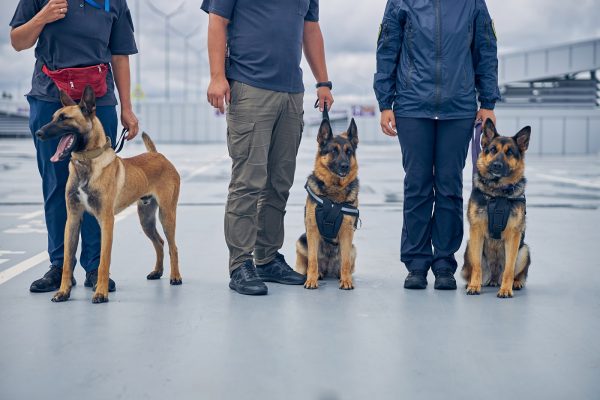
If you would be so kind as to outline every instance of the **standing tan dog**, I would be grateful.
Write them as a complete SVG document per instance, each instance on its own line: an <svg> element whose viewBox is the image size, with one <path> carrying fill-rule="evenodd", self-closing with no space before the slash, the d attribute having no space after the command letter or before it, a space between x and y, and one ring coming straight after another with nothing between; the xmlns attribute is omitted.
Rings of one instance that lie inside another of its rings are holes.
<svg viewBox="0 0 600 400"><path fill-rule="evenodd" d="M296 244L297 256L296 271L307 276L305 289L318 289L318 279L328 276L338 277L340 289L349 290L354 288L352 274L355 268L356 250L353 244L354 232L359 218L358 205L359 182L357 177L358 173L358 163L356 157L358 138L357 128L353 118L347 132L334 136L329 121L325 118L320 127L317 139L319 145L313 173L308 177L306 188L308 193L305 210L305 221L306 233L299 238Z"/></svg>
<svg viewBox="0 0 600 400"><path fill-rule="evenodd" d="M81 102L77 105L66 93L61 92L62 108L55 113L51 122L35 133L42 140L61 137L57 150L51 161L56 162L65 159L70 153L69 176L66 186L67 219L65 231L65 251L61 286L51 301L60 302L68 300L70 296L73 262L78 243L82 216L85 210L95 216L101 228L101 252L97 286L92 299L93 303L108 302L108 288L115 215L137 201L139 218L143 229L155 247L157 258L154 269L146 279L159 279L163 273L164 243L156 229L156 211L159 210L159 217L168 243L171 266L170 284L179 286L182 282L178 264L178 250L175 242L176 210L180 186L180 176L175 168L157 149L147 134L143 134L143 140L148 152L131 158L121 159L115 153L99 119L95 116L96 102L94 91L88 86L85 90Z"/></svg>

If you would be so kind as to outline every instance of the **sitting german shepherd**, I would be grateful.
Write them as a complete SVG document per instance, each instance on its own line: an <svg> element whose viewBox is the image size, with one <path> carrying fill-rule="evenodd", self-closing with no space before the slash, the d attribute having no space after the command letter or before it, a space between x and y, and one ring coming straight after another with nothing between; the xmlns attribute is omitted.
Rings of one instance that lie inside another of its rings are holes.
<svg viewBox="0 0 600 400"><path fill-rule="evenodd" d="M92 299L93 303L108 302L109 271L115 215L136 202L140 221L144 232L151 240L156 251L157 259L154 269L146 279L159 279L163 273L164 243L156 229L156 209L168 241L171 266L170 284L179 286L182 282L178 264L178 252L175 242L176 210L180 186L180 176L175 168L157 149L147 134L141 134L148 152L131 158L123 159L117 156L96 114L96 101L94 92L88 85L78 105L65 93L61 91L60 96L63 107L54 114L52 121L35 133L42 140L61 137L57 150L51 161L56 162L61 161L71 154L66 192L67 218L64 243L65 247L61 286L51 301L60 302L68 300L70 296L73 261L78 244L81 220L84 210L95 216L101 228L101 252L97 286Z"/></svg>
<svg viewBox="0 0 600 400"><path fill-rule="evenodd" d="M470 236L465 253L462 275L467 282L467 295L479 295L483 286L500 286L497 297L506 298L513 296L513 290L519 290L524 287L529 267L531 262L529 248L524 242L525 232L526 203L524 194L526 183L524 175L525 164L524 157L529 144L531 129L528 125L512 137L499 136L492 121L488 119L485 123L481 141L482 151L477 160L472 191L468 206L468 218L470 225Z"/></svg>
<svg viewBox="0 0 600 400"><path fill-rule="evenodd" d="M353 238L359 217L358 204L359 181L357 177L358 171L356 152L358 141L357 128L353 118L347 132L334 136L329 121L324 118L317 137L318 147L313 173L309 177L305 187L308 193L305 210L305 221L306 233L301 235L296 244L297 257L295 271L308 276L304 288L311 289L318 289L318 280L332 275L340 280L340 289L349 290L354 288L352 274L355 268L356 250L353 244Z"/></svg>

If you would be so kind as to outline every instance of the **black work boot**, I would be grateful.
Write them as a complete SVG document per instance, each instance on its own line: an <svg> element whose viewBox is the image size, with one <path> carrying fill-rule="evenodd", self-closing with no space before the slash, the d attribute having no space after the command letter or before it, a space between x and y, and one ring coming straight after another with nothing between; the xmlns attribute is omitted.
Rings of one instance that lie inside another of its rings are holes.
<svg viewBox="0 0 600 400"><path fill-rule="evenodd" d="M241 294L248 295L266 295L268 291L267 287L259 277L252 261L253 260L248 260L243 264L231 273L231 279L229 283L230 288Z"/></svg>
<svg viewBox="0 0 600 400"><path fill-rule="evenodd" d="M33 282L30 287L30 292L36 293L40 293L54 291L59 289L61 283L62 275L62 267L51 265L49 270L45 273L43 277ZM74 277L72 277L72 286L76 286L76 281Z"/></svg>
<svg viewBox="0 0 600 400"><path fill-rule="evenodd" d="M457 286L456 281L453 275L450 271L442 271L435 274L435 281L434 288L437 290L456 290Z"/></svg>
<svg viewBox="0 0 600 400"><path fill-rule="evenodd" d="M93 290L96 290L97 283L98 277L98 271L99 270L95 269L94 270L87 272L86 273L86 278L84 282L84 286L93 288ZM115 292L116 290L116 285L114 281L110 278L109 279L108 291L111 292Z"/></svg>
<svg viewBox="0 0 600 400"><path fill-rule="evenodd" d="M409 273L405 280L404 285L404 289L426 289L427 285L426 273L416 272L409 272Z"/></svg>
<svg viewBox="0 0 600 400"><path fill-rule="evenodd" d="M277 253L274 259L270 262L266 264L257 266L256 269L258 275L263 282L272 282L290 285L303 285L306 280L306 276L294 271L287 263L283 255L279 253Z"/></svg>

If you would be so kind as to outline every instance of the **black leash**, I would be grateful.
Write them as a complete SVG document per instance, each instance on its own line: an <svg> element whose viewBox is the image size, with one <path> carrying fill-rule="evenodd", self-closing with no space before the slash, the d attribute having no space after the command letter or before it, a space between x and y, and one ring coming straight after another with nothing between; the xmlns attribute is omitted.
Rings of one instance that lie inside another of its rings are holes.
<svg viewBox="0 0 600 400"><path fill-rule="evenodd" d="M115 145L115 153L120 153L124 147L125 139L126 134L130 131L126 128L123 128L120 136Z"/></svg>
<svg viewBox="0 0 600 400"><path fill-rule="evenodd" d="M330 119L329 116L328 109L326 101L324 104L323 117L324 120L328 120ZM314 106L315 109L319 108L319 99L317 99Z"/></svg>

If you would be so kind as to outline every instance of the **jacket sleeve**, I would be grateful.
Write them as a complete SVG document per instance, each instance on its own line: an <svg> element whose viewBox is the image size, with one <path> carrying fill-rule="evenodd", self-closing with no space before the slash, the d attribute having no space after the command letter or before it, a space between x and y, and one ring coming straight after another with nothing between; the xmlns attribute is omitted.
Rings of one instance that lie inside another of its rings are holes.
<svg viewBox="0 0 600 400"><path fill-rule="evenodd" d="M475 71L475 83L479 96L480 108L493 110L496 102L500 99L500 92L498 86L498 71L497 40L493 22L490 16L486 5L485 0L477 0L477 6L475 14L474 29L474 33L472 46L473 63Z"/></svg>
<svg viewBox="0 0 600 400"><path fill-rule="evenodd" d="M401 0L388 0L385 12L381 26L377 43L377 51L376 55L377 67L374 79L374 89L377 100L379 104L380 111L392 109L393 104L396 93L396 73L400 56L404 25L405 15L400 9Z"/></svg>

